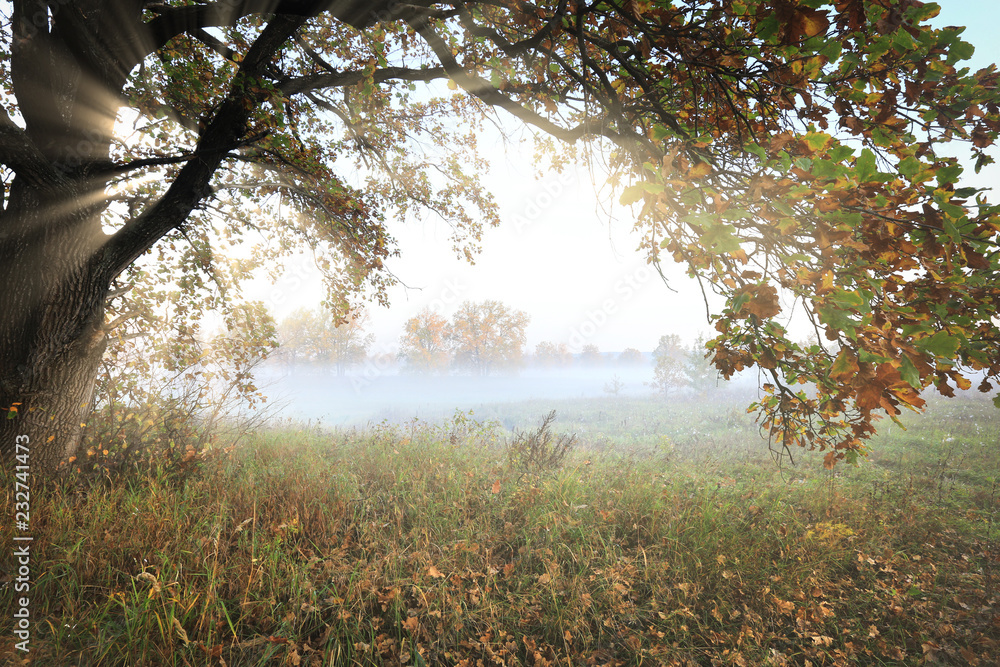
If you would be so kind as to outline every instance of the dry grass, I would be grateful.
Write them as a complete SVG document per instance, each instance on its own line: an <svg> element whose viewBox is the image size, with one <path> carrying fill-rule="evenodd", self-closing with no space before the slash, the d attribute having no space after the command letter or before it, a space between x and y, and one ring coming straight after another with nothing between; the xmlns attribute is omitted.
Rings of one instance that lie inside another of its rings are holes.
<svg viewBox="0 0 1000 667"><path fill-rule="evenodd" d="M996 664L1000 639L996 518L1000 493L980 466L997 465L996 422L976 417L989 432L969 435L988 444L963 458L976 469L958 468L958 457L934 450L907 464L908 445L892 438L880 443L897 468L879 464L830 476L814 463L781 472L762 454L753 456L724 413L715 432L705 425L700 445L652 439L635 449L589 447L570 452L558 467L527 474L504 445L510 439L496 427L462 415L441 426L412 423L357 432L279 431L258 434L237 451L205 460L185 476L157 473L79 489L38 489L32 495L32 665L615 665ZM10 575L3 575L0 605L6 618L14 603ZM0 572L15 571L11 548L0 552ZM13 482L4 479L4 510L13 506ZM0 636L0 655L13 655L13 637ZM4 525L0 540L11 545L11 527ZM919 423L904 438L920 437Z"/></svg>

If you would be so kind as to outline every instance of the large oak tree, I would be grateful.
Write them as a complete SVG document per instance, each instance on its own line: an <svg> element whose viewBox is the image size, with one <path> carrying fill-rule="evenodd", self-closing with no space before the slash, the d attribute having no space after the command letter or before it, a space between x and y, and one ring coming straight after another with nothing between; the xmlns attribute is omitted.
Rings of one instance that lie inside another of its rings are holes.
<svg viewBox="0 0 1000 667"><path fill-rule="evenodd" d="M344 309L349 296L368 286L379 296L390 281L382 262L394 249L383 216L424 209L453 222L457 251L474 253L480 224L496 222L494 203L478 186L475 126L497 108L565 145L589 142L627 201L641 205L638 220L651 261L673 258L725 298L725 309L709 314L720 334L711 344L716 365L724 375L757 365L771 376L761 415L781 444L830 448L829 463L860 450L878 415L921 405L920 391L932 384L947 394L977 373L986 392L1000 375L997 328L997 208L963 181L955 144L980 168L1000 128L995 69L971 73L960 65L973 51L956 29L929 27L936 6L912 0L682 0L530 3L511 0L442 3L279 0L157 1L23 0L6 4L0 154L5 176L0 235L0 403L15 418L0 421L0 451L9 458L18 433L31 436L33 464L50 471L74 453L109 329L124 315L131 268L147 252L173 243L185 261L178 270L213 273L213 243L257 231L271 238L275 257L303 245L315 252L330 281L330 302ZM823 341L806 347L791 342L780 319L796 301Z"/></svg>

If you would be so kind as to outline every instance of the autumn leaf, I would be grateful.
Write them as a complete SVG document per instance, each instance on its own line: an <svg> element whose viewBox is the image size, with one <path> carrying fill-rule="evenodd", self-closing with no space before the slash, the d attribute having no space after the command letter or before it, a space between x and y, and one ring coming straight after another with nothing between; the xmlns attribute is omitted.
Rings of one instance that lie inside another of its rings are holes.
<svg viewBox="0 0 1000 667"><path fill-rule="evenodd" d="M494 494L499 494L501 490L501 484L500 480L495 480L492 486L491 492Z"/></svg>
<svg viewBox="0 0 1000 667"><path fill-rule="evenodd" d="M437 578L443 578L445 575L440 572L436 566L432 565L428 567L428 573L430 577Z"/></svg>
<svg viewBox="0 0 1000 667"><path fill-rule="evenodd" d="M841 349L833 364L831 365L829 373L830 378L838 382L848 382L857 374L859 369L856 356L852 350L846 347Z"/></svg>
<svg viewBox="0 0 1000 667"><path fill-rule="evenodd" d="M702 161L694 164L688 172L687 177L693 179L700 179L710 174L713 170L711 164L707 162Z"/></svg>
<svg viewBox="0 0 1000 667"><path fill-rule="evenodd" d="M776 289L770 285L754 285L737 293L735 301L738 306L736 310L738 316L743 317L755 316L761 320L770 318L778 314L781 310Z"/></svg>

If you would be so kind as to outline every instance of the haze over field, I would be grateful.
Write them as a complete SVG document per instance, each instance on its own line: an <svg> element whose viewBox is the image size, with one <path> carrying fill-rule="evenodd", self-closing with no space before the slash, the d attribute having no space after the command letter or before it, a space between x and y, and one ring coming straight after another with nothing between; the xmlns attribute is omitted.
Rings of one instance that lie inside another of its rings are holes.
<svg viewBox="0 0 1000 667"><path fill-rule="evenodd" d="M328 368L299 369L293 374L272 366L258 373L257 377L266 394L278 404L280 417L308 420L320 420L327 424L357 424L386 418L396 421L458 409L469 409L481 404L546 399L562 399L607 396L606 385L616 376L624 383L619 396L648 396L654 392L648 384L653 378L653 367L593 369L526 369L518 373L483 378L466 375L423 375L401 374L394 368L380 368L373 362L339 378Z"/></svg>

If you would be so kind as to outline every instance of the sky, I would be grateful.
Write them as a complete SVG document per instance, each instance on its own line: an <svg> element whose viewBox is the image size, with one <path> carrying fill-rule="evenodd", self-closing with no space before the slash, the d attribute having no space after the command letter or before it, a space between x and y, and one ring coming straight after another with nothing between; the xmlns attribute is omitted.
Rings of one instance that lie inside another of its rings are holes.
<svg viewBox="0 0 1000 667"><path fill-rule="evenodd" d="M664 264L667 284L647 266L638 248L630 209L615 204L613 197L598 197L588 171L580 169L535 179L530 145L504 148L498 137L482 136L482 143L494 166L483 182L494 194L500 206L501 226L484 230L481 253L473 266L451 251L450 230L442 221L389 221L390 232L396 237L401 256L386 264L402 283L390 290L390 308L370 307L370 330L377 337L372 352L395 352L405 321L427 306L449 317L463 300L496 299L528 313L531 319L526 333L528 350L543 341L563 342L575 351L591 343L603 351L619 351L629 346L650 352L664 334L678 334L687 342L711 332L701 291L677 264ZM1000 23L1000 3L996 0L940 0L942 11L934 24L969 26L962 37L977 48L970 66L977 68L1000 61L1000 42L994 38ZM318 273L306 256L290 259L285 277L275 284L258 286L264 300L279 320L298 307L317 307L323 295ZM988 186L999 174L996 169L975 179L974 185Z"/></svg>

